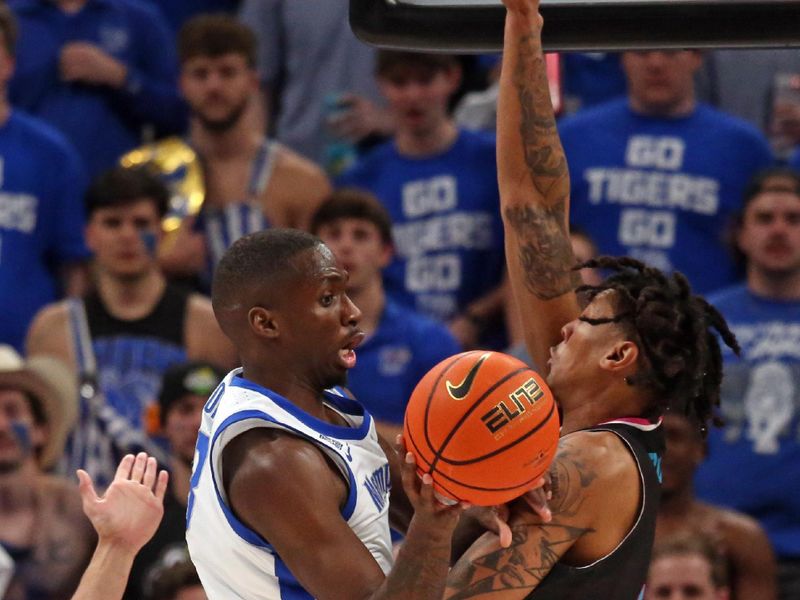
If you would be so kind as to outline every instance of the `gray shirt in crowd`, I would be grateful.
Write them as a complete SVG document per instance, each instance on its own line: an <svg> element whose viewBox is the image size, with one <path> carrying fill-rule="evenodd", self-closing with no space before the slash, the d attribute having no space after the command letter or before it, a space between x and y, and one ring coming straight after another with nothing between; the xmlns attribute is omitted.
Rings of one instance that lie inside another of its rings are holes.
<svg viewBox="0 0 800 600"><path fill-rule="evenodd" d="M240 19L255 30L259 38L258 67L263 84L278 91L279 105L275 133L276 138L294 150L317 162L322 162L325 141L324 114L324 99L330 94L351 92L381 104L380 95L373 75L375 50L357 39L350 29L348 18L348 0L244 0L240 10Z"/></svg>

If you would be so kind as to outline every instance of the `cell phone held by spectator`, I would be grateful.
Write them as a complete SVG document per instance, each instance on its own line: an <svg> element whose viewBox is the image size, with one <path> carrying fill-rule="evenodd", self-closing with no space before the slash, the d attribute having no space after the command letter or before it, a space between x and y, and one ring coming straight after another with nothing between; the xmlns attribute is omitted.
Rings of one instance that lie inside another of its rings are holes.
<svg viewBox="0 0 800 600"><path fill-rule="evenodd" d="M357 150L354 143L337 133L334 126L336 120L342 117L352 107L344 93L328 93L324 99L325 133L325 144L323 150L323 165L327 173L332 177L336 177L353 165L357 157Z"/></svg>

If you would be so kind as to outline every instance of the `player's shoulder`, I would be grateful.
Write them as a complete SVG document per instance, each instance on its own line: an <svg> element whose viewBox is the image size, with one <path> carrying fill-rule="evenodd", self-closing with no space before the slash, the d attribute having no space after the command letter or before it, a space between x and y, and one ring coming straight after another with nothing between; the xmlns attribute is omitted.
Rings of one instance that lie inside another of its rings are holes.
<svg viewBox="0 0 800 600"><path fill-rule="evenodd" d="M566 467L579 471L587 482L598 480L606 481L610 479L625 479L634 474L638 477L638 470L636 461L627 445L618 434L611 431L595 430L581 430L565 435L560 439L558 451L556 457L557 461Z"/></svg>
<svg viewBox="0 0 800 600"><path fill-rule="evenodd" d="M309 440L284 429L260 427L248 430L238 435L226 445L224 452L227 464L234 469L238 477L258 486L285 485L286 473L291 473L294 481L303 484L311 484L330 471L329 463L321 449Z"/></svg>
<svg viewBox="0 0 800 600"><path fill-rule="evenodd" d="M613 507L621 514L635 511L634 496L620 495L619 490L636 490L640 479L635 460L625 448L623 443L613 432L580 430L566 435L560 439L556 456L549 470L551 498L548 503L556 522L595 529L602 523L606 523L608 512Z"/></svg>
<svg viewBox="0 0 800 600"><path fill-rule="evenodd" d="M582 429L567 434L562 437L559 445L572 450L579 451L590 450L604 453L615 450L617 446L616 442L620 437L614 433L606 430Z"/></svg>

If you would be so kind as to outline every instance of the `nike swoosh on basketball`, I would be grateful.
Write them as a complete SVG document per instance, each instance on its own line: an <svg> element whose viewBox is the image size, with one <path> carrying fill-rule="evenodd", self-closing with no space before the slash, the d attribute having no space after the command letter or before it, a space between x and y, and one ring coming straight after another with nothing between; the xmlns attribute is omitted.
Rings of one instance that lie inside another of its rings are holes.
<svg viewBox="0 0 800 600"><path fill-rule="evenodd" d="M490 355L490 353L484 353L472 367L462 382L457 385L453 385L450 381L446 381L446 387L449 395L455 400L463 400L468 394L473 384L475 378L480 367L483 363Z"/></svg>

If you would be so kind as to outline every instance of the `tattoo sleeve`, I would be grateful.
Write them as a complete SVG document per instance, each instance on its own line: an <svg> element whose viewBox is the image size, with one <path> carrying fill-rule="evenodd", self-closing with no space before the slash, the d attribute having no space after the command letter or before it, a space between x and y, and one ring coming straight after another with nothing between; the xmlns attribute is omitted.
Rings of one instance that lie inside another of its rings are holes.
<svg viewBox="0 0 800 600"><path fill-rule="evenodd" d="M512 521L512 543L510 547L496 549L496 545L488 552L467 553L456 565L450 574L446 596L447 600L459 600L509 590L530 591L536 588L565 553L582 536L595 530L589 527L580 526L578 516L583 509L587 490L598 476L581 456L581 452L566 440L562 440L562 447L556 460L551 468L551 487L553 494L550 504L554 519L549 523L542 523L525 508L524 501L520 501L511 509L518 514Z"/></svg>
<svg viewBox="0 0 800 600"><path fill-rule="evenodd" d="M533 185L543 198L548 199L554 194L561 195L556 186L565 182L568 177L567 163L558 135L546 73L545 61L538 34L530 33L519 39L518 60L513 75L513 82L520 106L521 116L519 131L524 151L524 157Z"/></svg>
<svg viewBox="0 0 800 600"><path fill-rule="evenodd" d="M518 236L519 256L527 289L539 299L548 300L567 293L579 285L579 274L571 270L575 263L567 229L567 213L569 189L569 179L566 159L559 139L552 107L543 54L538 34L528 33L518 40L518 57L513 74L512 81L520 107L519 135L527 174L542 202L511 206L505 209L505 217Z"/></svg>
<svg viewBox="0 0 800 600"><path fill-rule="evenodd" d="M580 275L575 271L571 271L575 263L565 221L566 199L564 198L552 206L539 206L527 205L510 207L505 210L506 219L516 232L520 264L523 271L526 288L540 300L549 300L555 298L575 289L580 283Z"/></svg>

